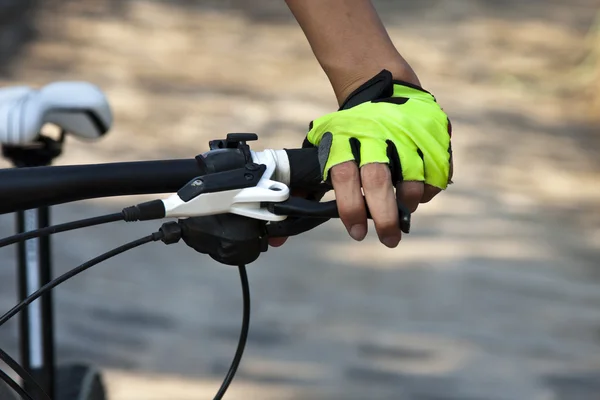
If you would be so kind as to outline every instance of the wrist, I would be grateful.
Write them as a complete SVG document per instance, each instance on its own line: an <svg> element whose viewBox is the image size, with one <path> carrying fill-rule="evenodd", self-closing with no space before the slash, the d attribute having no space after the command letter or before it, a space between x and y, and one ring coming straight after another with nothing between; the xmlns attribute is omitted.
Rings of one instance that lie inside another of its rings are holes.
<svg viewBox="0 0 600 400"><path fill-rule="evenodd" d="M385 69L392 73L393 79L402 81L421 86L420 82L414 71L403 59L402 61L374 63L360 66L349 64L352 67L342 67L335 69L331 68L325 71L329 78L336 96L339 105L341 105L348 96L364 83Z"/></svg>

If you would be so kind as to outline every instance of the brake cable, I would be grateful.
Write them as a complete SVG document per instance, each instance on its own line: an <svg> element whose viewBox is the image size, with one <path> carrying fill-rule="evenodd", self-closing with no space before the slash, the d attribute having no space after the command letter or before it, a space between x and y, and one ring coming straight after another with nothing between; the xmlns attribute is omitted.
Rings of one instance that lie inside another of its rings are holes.
<svg viewBox="0 0 600 400"><path fill-rule="evenodd" d="M24 232L1 239L0 240L0 248L19 242L44 236L48 236L52 234L88 227L114 222L122 221L125 219L125 215L121 212L94 217L50 226L34 230Z"/></svg>
<svg viewBox="0 0 600 400"><path fill-rule="evenodd" d="M69 271L48 283L40 288L3 315L0 319L0 327L15 315L37 299L60 284L99 263L124 252L152 241L160 240L162 236L162 232L156 232L151 235L141 238L118 247L95 258ZM8 365L25 381L31 384L44 395L44 399L51 400L31 375L4 351L0 351L0 359ZM4 376L0 375L0 379L4 380L11 388L15 383L8 375ZM27 397L20 396L26 399Z"/></svg>
<svg viewBox="0 0 600 400"><path fill-rule="evenodd" d="M0 348L0 359L4 362L10 367L20 376L23 381L32 386L47 400L52 400L49 396L32 376L16 361ZM0 379L4 381L8 385L16 391L21 397L25 398L22 393L24 392L27 396L29 396L10 376L0 369ZM17 387L21 390L16 390L15 387Z"/></svg>
<svg viewBox="0 0 600 400"><path fill-rule="evenodd" d="M0 248L22 241L49 235L56 233L118 221L125 219L125 214L122 212L110 214L54 225L39 229L25 232L0 239ZM47 291L83 271L87 268L79 270L75 269L49 283L47 290L42 290L44 287L34 293L20 304L5 314L2 318L1 326L16 314ZM34 388L47 400L51 400L49 396L41 387L38 383L22 366L7 353L0 349L0 359L16 372L23 381L29 384ZM0 370L0 379L13 389L23 398L24 389L11 378L4 371ZM104 260L132 248L125 245L126 249L119 248L106 257L87 267L88 268ZM17 386L19 390L15 389Z"/></svg>
<svg viewBox="0 0 600 400"><path fill-rule="evenodd" d="M0 319L0 327L15 315L37 299L60 284L86 270L110 258L132 249L153 241L161 240L162 235L160 231L120 246L88 261L56 278L44 285L3 315Z"/></svg>
<svg viewBox="0 0 600 400"><path fill-rule="evenodd" d="M178 223L170 222L164 224L159 230L149 235L122 245L100 255L61 275L40 288L3 315L0 319L0 327L34 301L59 285L92 267L115 256L140 246L144 244L161 240L166 244L172 244L178 242L181 237L181 230L172 228ZM249 330L250 312L250 297L249 284L245 264L240 264L238 268L241 282L243 299L243 314L241 331L236 351L229 369L214 399L221 400L234 378L242 358L247 340ZM118 215L122 219L123 214L119 213L67 223L33 231L26 232L27 237L22 239L23 233L0 240L0 247L19 241L38 237L90 225L84 225L93 221L93 225L115 221ZM24 381L33 385L46 399L51 399L28 372L6 353L0 349L0 359L13 369ZM7 383L18 394L25 400L35 400L11 378L4 371L0 370L0 379Z"/></svg>
<svg viewBox="0 0 600 400"><path fill-rule="evenodd" d="M2 380L18 394L22 398L26 400L36 400L20 386L7 374L4 371L0 370L0 379ZM45 393L43 394L47 397Z"/></svg>
<svg viewBox="0 0 600 400"><path fill-rule="evenodd" d="M241 264L238 267L241 282L243 298L243 312L241 333L240 334L236 351L228 372L224 379L222 384L213 400L221 400L225 394L236 373L242 358L247 340L250 320L250 295L248 279L245 265Z"/></svg>

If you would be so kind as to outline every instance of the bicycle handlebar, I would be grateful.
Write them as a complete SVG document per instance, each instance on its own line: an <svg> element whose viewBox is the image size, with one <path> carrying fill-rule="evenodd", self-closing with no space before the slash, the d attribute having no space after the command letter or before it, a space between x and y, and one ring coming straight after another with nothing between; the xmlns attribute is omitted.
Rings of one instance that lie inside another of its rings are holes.
<svg viewBox="0 0 600 400"><path fill-rule="evenodd" d="M37 167L0 170L0 214L87 199L128 195L172 193L168 198L146 202L123 209L123 219L127 221L178 218L182 237L189 246L225 264L248 264L266 250L266 238L297 235L339 216L336 201L318 202L332 186L322 180L317 148L252 151L246 142L259 139L256 134L227 134L227 139L209 141L210 151L190 159L123 162L89 165ZM398 203L399 228L407 234L410 229L410 212ZM308 194L306 199L293 197L289 193L297 188ZM367 207L367 217L372 218Z"/></svg>
<svg viewBox="0 0 600 400"><path fill-rule="evenodd" d="M180 159L137 162L125 162L90 165L55 166L12 169L0 169L0 214L88 199L116 196L174 192L194 177L203 173L194 159Z"/></svg>
<svg viewBox="0 0 600 400"><path fill-rule="evenodd" d="M0 169L0 214L88 199L129 195L155 194L175 192L192 179L201 175L231 169L243 161L241 152L229 151L226 157L219 157L222 153L216 151L207 153L202 157L209 162L209 171L198 162L199 156L193 159L157 160L151 161L107 163L101 164L39 167L12 169ZM282 157L282 151L278 151L279 161L275 173L277 177L280 168L289 169L289 182L282 182L293 188L315 188L320 182L320 172L316 149L293 149L284 151L287 157ZM262 152L252 152L258 157L273 150L266 150Z"/></svg>

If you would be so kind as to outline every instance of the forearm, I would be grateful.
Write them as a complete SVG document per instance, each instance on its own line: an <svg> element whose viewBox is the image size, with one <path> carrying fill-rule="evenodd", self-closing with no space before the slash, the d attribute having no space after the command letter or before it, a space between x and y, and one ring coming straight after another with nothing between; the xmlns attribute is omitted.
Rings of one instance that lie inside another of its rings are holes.
<svg viewBox="0 0 600 400"><path fill-rule="evenodd" d="M370 0L285 0L304 32L317 59L330 81L339 104L356 88L383 69L391 71L395 79L403 80L420 86L418 78L410 66L396 49Z"/></svg>

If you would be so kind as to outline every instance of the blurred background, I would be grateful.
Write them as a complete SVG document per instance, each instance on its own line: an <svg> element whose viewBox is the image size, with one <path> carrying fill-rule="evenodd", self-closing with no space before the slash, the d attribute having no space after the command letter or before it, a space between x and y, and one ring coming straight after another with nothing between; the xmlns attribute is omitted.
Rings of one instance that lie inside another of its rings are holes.
<svg viewBox="0 0 600 400"><path fill-rule="evenodd" d="M455 185L414 214L413 230L394 251L379 244L372 230L365 242L353 242L336 220L270 251L249 267L253 306L250 335L245 356L227 399L600 400L600 25L598 0L420 0L375 0L376 5L396 45L448 113L454 125ZM298 147L311 120L336 108L333 92L284 1L4 0L0 2L0 85L42 85L57 80L88 80L105 90L115 111L115 127L103 140L92 144L70 139L59 164L66 164L189 157L208 150L208 140L223 137L229 132L257 132L261 140L252 147ZM101 368L113 400L212 399L234 354L241 318L241 294L236 270L215 263L181 244L165 248L157 243L114 258L55 289L59 361L91 361ZM152 231L157 223L100 227L54 237L57 275L109 249ZM53 209L55 223L111 212L140 199L117 198L62 205ZM7 309L16 303L15 249L3 248L0 275L0 307ZM0 347L17 356L17 320L0 329ZM0 217L1 236L13 233L13 215Z"/></svg>

